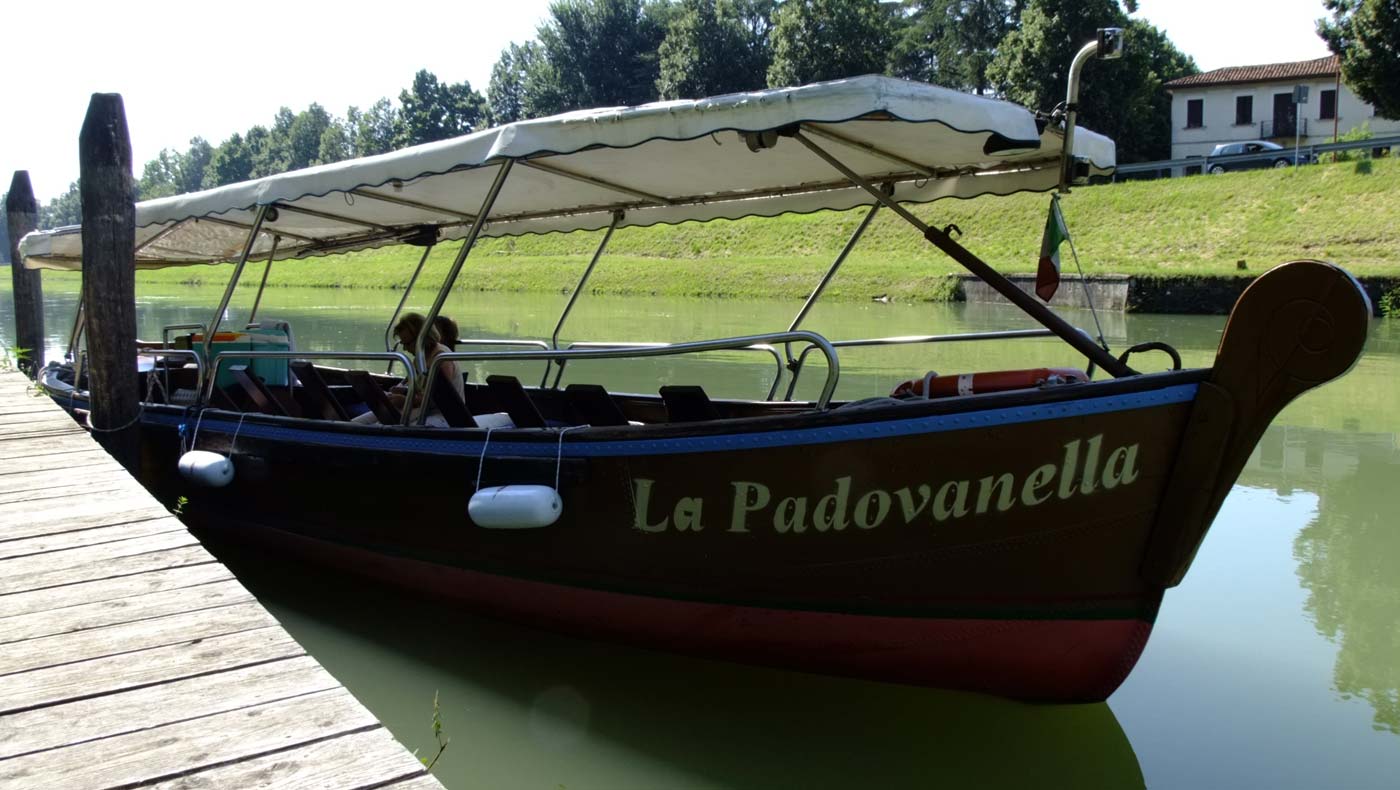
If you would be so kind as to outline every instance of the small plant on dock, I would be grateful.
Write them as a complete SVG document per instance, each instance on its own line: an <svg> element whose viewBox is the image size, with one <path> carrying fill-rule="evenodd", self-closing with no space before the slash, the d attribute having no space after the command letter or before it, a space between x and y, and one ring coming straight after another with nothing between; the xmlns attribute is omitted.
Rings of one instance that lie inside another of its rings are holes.
<svg viewBox="0 0 1400 790"><path fill-rule="evenodd" d="M188 505L189 501L187 497L183 496L178 496L174 506L171 510L172 513L178 516L183 515L185 507Z"/></svg>
<svg viewBox="0 0 1400 790"><path fill-rule="evenodd" d="M437 751L431 759L419 757L420 761L425 767L427 771L431 772L450 742L450 737L444 736L439 699L439 692L435 691L434 695L433 704L432 731L438 746ZM417 755L417 749L413 754Z"/></svg>

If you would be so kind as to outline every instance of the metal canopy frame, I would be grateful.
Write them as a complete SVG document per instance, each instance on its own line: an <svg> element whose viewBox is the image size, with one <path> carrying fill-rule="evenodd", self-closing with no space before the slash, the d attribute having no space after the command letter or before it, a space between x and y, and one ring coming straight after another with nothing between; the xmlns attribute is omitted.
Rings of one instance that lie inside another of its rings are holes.
<svg viewBox="0 0 1400 790"><path fill-rule="evenodd" d="M1136 375L1136 371L1131 369L1033 297L1022 290L952 238L949 232L953 227L943 230L929 226L868 180L855 172L807 136L802 129L786 129L784 134L795 139L843 175L850 183L859 187L923 233L924 237L950 257L996 290L1018 307L1093 362L1115 377Z"/></svg>
<svg viewBox="0 0 1400 790"><path fill-rule="evenodd" d="M497 173L478 213L473 222L428 314L425 318L424 328L431 327L442 308L453 286L468 255L473 247L512 168L514 160L508 158L501 160ZM429 371L425 349L429 331L422 331L417 339L416 348L413 350L418 372L425 374Z"/></svg>
<svg viewBox="0 0 1400 790"><path fill-rule="evenodd" d="M625 212L620 210L614 212L610 223L605 233L561 313L551 336L550 347L557 349L559 336L563 326L573 307L581 295L585 286L608 244L618 224L625 217ZM547 359L540 386L546 387L553 362ZM558 360L559 373L556 377L556 388L560 377L562 377L565 359Z"/></svg>

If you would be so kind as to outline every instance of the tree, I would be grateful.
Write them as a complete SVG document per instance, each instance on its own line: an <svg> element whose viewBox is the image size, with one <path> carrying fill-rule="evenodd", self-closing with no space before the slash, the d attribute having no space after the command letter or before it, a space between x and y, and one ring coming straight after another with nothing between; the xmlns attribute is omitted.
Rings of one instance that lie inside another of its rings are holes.
<svg viewBox="0 0 1400 790"><path fill-rule="evenodd" d="M39 228L46 229L82 224L82 208L78 182L71 182L67 192L53 199L45 206L40 206Z"/></svg>
<svg viewBox="0 0 1400 790"><path fill-rule="evenodd" d="M241 135L235 133L216 148L213 152L209 163L206 168L202 184L204 189L248 180L251 176L252 168L252 157L248 146Z"/></svg>
<svg viewBox="0 0 1400 790"><path fill-rule="evenodd" d="M373 156L394 150L396 140L400 133L401 120L399 113L388 98L381 98L362 113L355 107L348 108L346 126L351 151L355 157Z"/></svg>
<svg viewBox="0 0 1400 790"><path fill-rule="evenodd" d="M322 133L319 143L316 164L325 164L340 161L351 158L352 154L350 142L346 125L339 120L333 119Z"/></svg>
<svg viewBox="0 0 1400 790"><path fill-rule="evenodd" d="M790 86L884 71L891 34L891 17L877 0L789 0L778 6L770 33L773 59L767 73L768 85L774 87Z"/></svg>
<svg viewBox="0 0 1400 790"><path fill-rule="evenodd" d="M521 45L512 42L501 53L492 70L487 91L488 114L491 125L511 123L525 118L525 68L531 56L529 49L537 46L531 42Z"/></svg>
<svg viewBox="0 0 1400 790"><path fill-rule="evenodd" d="M1130 20L1115 0L1032 0L1021 16L1020 27L1006 36L986 73L989 81L1005 98L1033 109L1048 110L1064 100L1068 69L1077 50L1094 38L1099 27L1116 26L1125 27L1125 56L1117 61L1090 61L1084 69L1078 122L1117 141L1119 163L1167 158L1170 145L1170 99L1162 88L1164 82L1198 72L1193 60L1176 49L1161 31L1141 20Z"/></svg>
<svg viewBox="0 0 1400 790"><path fill-rule="evenodd" d="M894 37L894 42L889 59L888 70L892 75L934 84L954 86L958 77L952 65L952 53L948 51L951 38L949 16L954 0L907 0L908 11Z"/></svg>
<svg viewBox="0 0 1400 790"><path fill-rule="evenodd" d="M323 107L313 102L308 108L295 116L287 128L286 142L287 148L287 157L285 170L301 169L317 163L323 135L333 120Z"/></svg>
<svg viewBox="0 0 1400 790"><path fill-rule="evenodd" d="M1338 55L1344 80L1360 98L1373 105L1377 114L1385 118L1400 119L1400 3L1395 0L1324 0L1324 7L1334 15L1332 21L1318 20L1318 34L1326 41L1330 50Z"/></svg>
<svg viewBox="0 0 1400 790"><path fill-rule="evenodd" d="M249 147L252 161L251 177L260 178L289 170L290 160L290 131L295 115L286 107L280 107L276 114L271 129L260 126L254 126L245 133L245 139Z"/></svg>
<svg viewBox="0 0 1400 790"><path fill-rule="evenodd" d="M709 96L765 87L765 75L770 59L765 39L755 41L751 30L729 4L715 0L683 0L680 12L670 25L658 51L660 66L656 86L660 99L671 99Z"/></svg>
<svg viewBox="0 0 1400 790"><path fill-rule="evenodd" d="M657 52L673 13L672 5L664 0L645 3L640 0L556 0L550 7L550 18L538 28L537 35L552 74L539 70L532 87L543 88L538 77L551 76L558 88L557 107L550 107L551 112L600 106L633 105L655 100L659 68Z"/></svg>
<svg viewBox="0 0 1400 790"><path fill-rule="evenodd" d="M413 145L445 139L472 132L480 125L485 116L486 100L466 83L451 84L439 82L436 76L427 70L421 70L415 74L411 89L404 90L400 95L401 115L400 142L404 145Z"/></svg>
<svg viewBox="0 0 1400 790"><path fill-rule="evenodd" d="M203 188L205 174L212 160L214 150L210 143L201 137L195 137L190 140L190 147L181 159L176 175L178 193L186 193L198 191Z"/></svg>

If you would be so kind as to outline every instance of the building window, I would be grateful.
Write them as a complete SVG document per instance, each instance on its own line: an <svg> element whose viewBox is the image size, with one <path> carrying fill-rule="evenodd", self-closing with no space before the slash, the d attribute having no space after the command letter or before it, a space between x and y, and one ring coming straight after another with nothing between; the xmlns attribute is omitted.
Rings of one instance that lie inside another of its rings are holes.
<svg viewBox="0 0 1400 790"><path fill-rule="evenodd" d="M1236 110L1235 125L1252 125L1253 121L1252 108L1252 96L1240 96L1236 98Z"/></svg>
<svg viewBox="0 0 1400 790"><path fill-rule="evenodd" d="M1337 92L1334 88L1320 91L1320 113L1319 118L1324 120L1329 119L1335 119L1337 116Z"/></svg>
<svg viewBox="0 0 1400 790"><path fill-rule="evenodd" d="M1187 101L1187 117L1186 128L1198 128L1203 127L1203 99L1191 99Z"/></svg>

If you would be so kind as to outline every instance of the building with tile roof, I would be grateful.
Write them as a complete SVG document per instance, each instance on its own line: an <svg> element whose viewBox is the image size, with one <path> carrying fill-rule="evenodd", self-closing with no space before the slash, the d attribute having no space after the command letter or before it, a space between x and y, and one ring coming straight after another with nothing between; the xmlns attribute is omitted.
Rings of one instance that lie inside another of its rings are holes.
<svg viewBox="0 0 1400 790"><path fill-rule="evenodd" d="M1291 147L1296 137L1301 145L1328 142L1366 123L1376 136L1400 134L1400 122L1376 117L1373 107L1356 96L1341 79L1336 55L1309 60L1283 63L1226 67L1169 81L1165 86L1172 97L1172 159L1208 155L1217 144L1249 140L1267 140ZM1295 105L1293 99L1296 85L1307 88L1307 103Z"/></svg>

